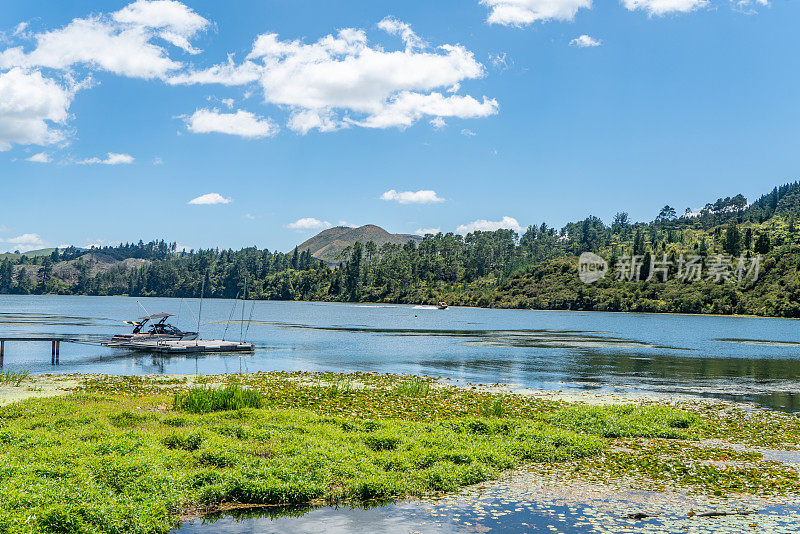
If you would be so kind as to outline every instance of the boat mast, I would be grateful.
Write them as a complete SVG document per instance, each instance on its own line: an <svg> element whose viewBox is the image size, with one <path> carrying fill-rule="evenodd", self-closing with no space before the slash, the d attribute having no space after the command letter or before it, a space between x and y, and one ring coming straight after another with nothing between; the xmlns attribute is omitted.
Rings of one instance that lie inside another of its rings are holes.
<svg viewBox="0 0 800 534"><path fill-rule="evenodd" d="M204 273L201 285L201 292L200 299L198 316L197 323L197 334L198 334L197 338L199 338L201 319L203 299L204 293L204 289L205 275Z"/></svg>
<svg viewBox="0 0 800 534"><path fill-rule="evenodd" d="M243 298L242 311L242 317L240 325L240 343L243 343L244 335L244 324L245 306L247 294L247 279L245 275L244 286Z"/></svg>

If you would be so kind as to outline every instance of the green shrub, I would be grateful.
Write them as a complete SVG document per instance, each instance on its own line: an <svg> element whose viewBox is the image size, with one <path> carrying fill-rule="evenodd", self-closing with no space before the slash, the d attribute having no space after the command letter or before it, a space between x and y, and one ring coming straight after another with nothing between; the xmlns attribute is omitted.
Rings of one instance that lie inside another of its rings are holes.
<svg viewBox="0 0 800 534"><path fill-rule="evenodd" d="M364 441L368 448L374 451L395 450L401 441L399 438L392 436L367 436Z"/></svg>
<svg viewBox="0 0 800 534"><path fill-rule="evenodd" d="M194 451L200 448L204 439L202 432L196 432L191 434L183 436L176 433L169 434L162 439L162 444L169 449L180 449L190 451Z"/></svg>
<svg viewBox="0 0 800 534"><path fill-rule="evenodd" d="M129 410L126 410L119 413L108 416L108 418L111 424L119 428L130 428L136 426L150 417L147 415L141 414L137 414Z"/></svg>

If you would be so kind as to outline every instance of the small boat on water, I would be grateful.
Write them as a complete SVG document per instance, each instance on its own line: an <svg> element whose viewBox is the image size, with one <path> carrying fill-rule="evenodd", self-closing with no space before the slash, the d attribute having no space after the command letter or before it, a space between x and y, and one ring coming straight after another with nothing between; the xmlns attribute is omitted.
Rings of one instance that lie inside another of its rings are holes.
<svg viewBox="0 0 800 534"><path fill-rule="evenodd" d="M439 302L437 306L437 309L442 310L444 310L448 308L448 304L444 302Z"/></svg>
<svg viewBox="0 0 800 534"><path fill-rule="evenodd" d="M111 338L110 343L122 343L152 341L164 340L167 341L190 341L198 339L198 332L189 332L183 331L172 325L166 322L168 318L174 316L166 313L159 313L139 318L133 321L125 321L125 323L134 327L132 332L127 334L119 334L115 335Z"/></svg>

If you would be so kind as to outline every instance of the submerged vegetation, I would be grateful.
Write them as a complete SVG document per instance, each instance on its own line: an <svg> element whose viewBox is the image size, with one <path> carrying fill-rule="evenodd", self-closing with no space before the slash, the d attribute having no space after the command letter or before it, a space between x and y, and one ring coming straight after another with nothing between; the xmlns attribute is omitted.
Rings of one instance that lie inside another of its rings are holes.
<svg viewBox="0 0 800 534"><path fill-rule="evenodd" d="M259 374L195 378L86 377L72 394L58 398L32 399L0 408L0 532L167 532L185 516L244 505L359 502L451 491L496 477L503 470L529 463L585 476L635 476L655 484L677 484L708 493L776 493L800 491L797 473L752 454L703 447L703 440L711 438L763 445L796 444L800 423L790 416L686 406L634 405L591 406L548 401L523 396L442 386L424 378L363 374ZM712 463L718 459L735 460L724 466Z"/></svg>
<svg viewBox="0 0 800 534"><path fill-rule="evenodd" d="M0 293L40 293L188 297L199 297L203 287L205 297L236 298L247 287L248 299L350 301L434 304L442 300L455 305L516 308L732 314L800 317L800 182L778 187L749 205L742 195L717 199L694 214L690 209L679 218L675 209L666 205L651 222L632 222L626 212L618 212L609 226L594 215L557 229L544 224L529 227L520 235L509 229L460 235L451 233L426 236L420 243L356 243L343 249L335 265L325 264L301 249L288 253L258 249L178 251L177 246L163 241L131 243L88 250L70 248L39 256L7 255L0 261ZM699 257L705 273L716 255L762 257L758 279L708 278L687 282L677 279L680 255ZM597 283L587 287L578 279L577 256L584 252L596 252L608 261L610 274ZM611 279L623 257L635 255L642 257L641 281ZM667 282L661 276L649 277L652 262L667 260Z"/></svg>

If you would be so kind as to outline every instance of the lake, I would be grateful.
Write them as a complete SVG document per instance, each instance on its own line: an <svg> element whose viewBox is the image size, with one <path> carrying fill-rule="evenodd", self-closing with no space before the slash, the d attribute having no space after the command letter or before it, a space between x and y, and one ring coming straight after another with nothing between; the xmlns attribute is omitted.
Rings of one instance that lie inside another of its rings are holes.
<svg viewBox="0 0 800 534"><path fill-rule="evenodd" d="M208 300L203 301L201 332L203 338L245 339L257 346L253 355L154 356L88 344L62 344L59 365L50 365L50 346L46 343L6 343L3 371L40 373L177 374L210 374L280 370L291 371L357 371L417 374L478 383L495 383L546 390L584 390L675 393L752 402L779 410L800 411L800 323L794 320L766 318L453 308L442 311L422 306L260 301L246 303L243 322L242 301ZM173 324L188 331L197 328L198 299L0 295L0 335L65 334L94 342L130 329L121 322L150 313L175 313Z"/></svg>

